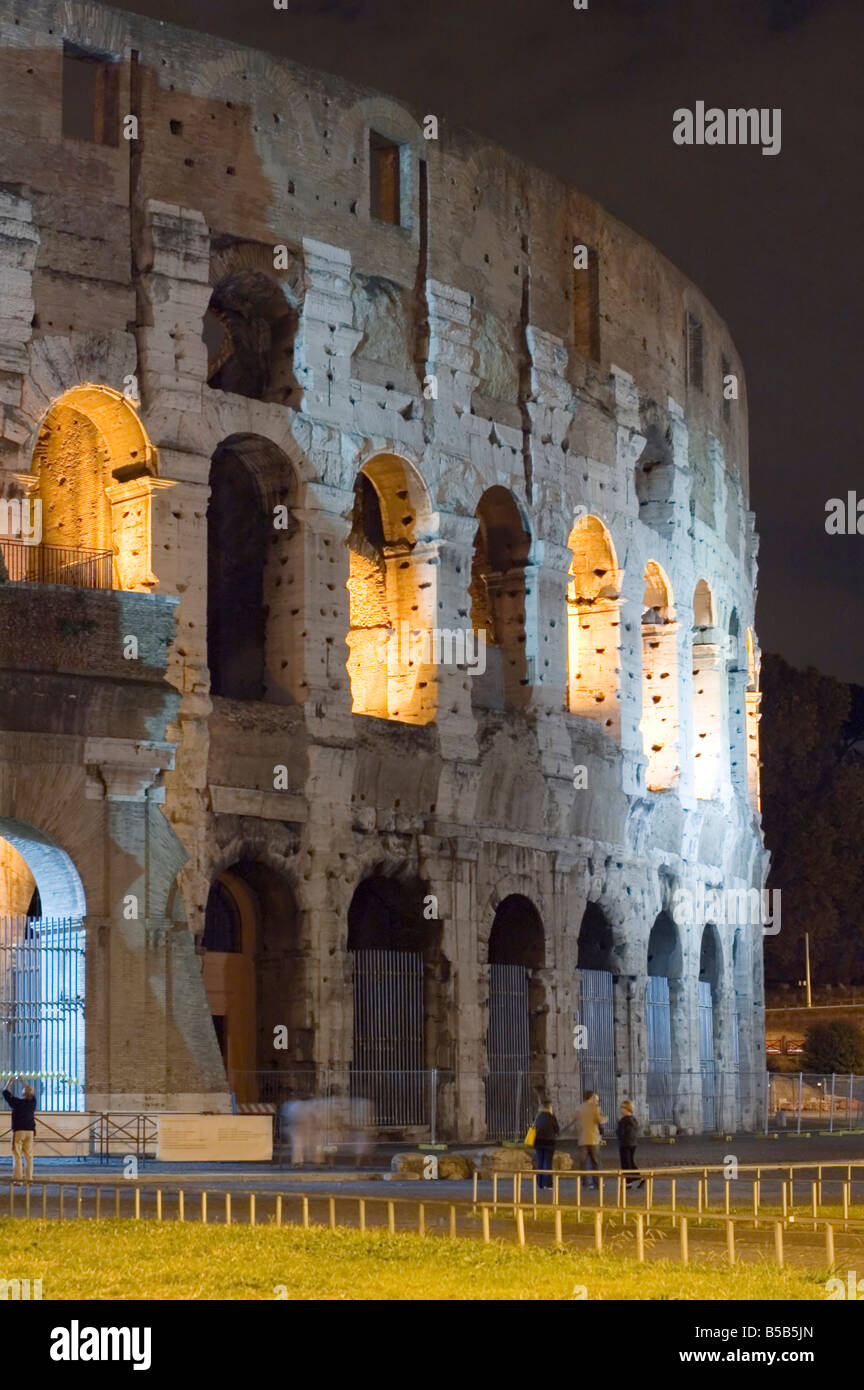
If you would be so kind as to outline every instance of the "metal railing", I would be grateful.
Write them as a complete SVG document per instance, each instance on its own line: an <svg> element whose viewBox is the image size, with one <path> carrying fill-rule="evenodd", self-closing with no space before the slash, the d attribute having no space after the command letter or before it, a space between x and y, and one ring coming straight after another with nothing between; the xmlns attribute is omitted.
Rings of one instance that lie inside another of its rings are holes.
<svg viewBox="0 0 864 1390"><path fill-rule="evenodd" d="M0 542L1 571L5 570L4 578L13 582L24 581L96 589L112 589L114 553L110 550L64 547L42 543L35 545L22 540L3 538Z"/></svg>

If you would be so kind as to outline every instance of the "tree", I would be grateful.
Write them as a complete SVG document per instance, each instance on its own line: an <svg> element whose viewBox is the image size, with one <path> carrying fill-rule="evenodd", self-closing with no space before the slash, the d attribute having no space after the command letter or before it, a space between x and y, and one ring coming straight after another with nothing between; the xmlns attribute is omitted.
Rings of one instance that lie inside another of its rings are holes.
<svg viewBox="0 0 864 1390"><path fill-rule="evenodd" d="M813 1024L805 1035L802 1063L803 1069L817 1073L861 1073L864 1069L864 1034L858 1024L851 1020L841 1019Z"/></svg>

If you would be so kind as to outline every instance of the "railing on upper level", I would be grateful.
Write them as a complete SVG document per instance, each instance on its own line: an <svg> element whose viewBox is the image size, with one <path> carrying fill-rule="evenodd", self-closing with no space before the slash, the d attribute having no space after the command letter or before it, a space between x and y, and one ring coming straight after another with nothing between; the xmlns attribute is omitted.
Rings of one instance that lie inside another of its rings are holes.
<svg viewBox="0 0 864 1390"><path fill-rule="evenodd" d="M113 574L113 551L68 547L43 544L34 545L23 540L2 538L0 542L0 578L10 581L25 581L97 589L111 590Z"/></svg>

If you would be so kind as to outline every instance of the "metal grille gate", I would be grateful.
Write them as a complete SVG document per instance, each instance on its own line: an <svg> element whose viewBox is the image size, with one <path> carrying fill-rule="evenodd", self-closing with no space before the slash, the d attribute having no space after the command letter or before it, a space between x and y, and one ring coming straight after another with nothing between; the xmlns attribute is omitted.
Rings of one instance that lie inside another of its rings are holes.
<svg viewBox="0 0 864 1390"><path fill-rule="evenodd" d="M717 1128L716 1105L716 1087L714 1045L713 1003L711 985L709 981L698 981L698 1004L701 1078L702 1082L702 1118L703 1132L713 1133Z"/></svg>
<svg viewBox="0 0 864 1390"><path fill-rule="evenodd" d="M487 1034L486 1120L488 1137L521 1139L534 1117L536 1099L532 1092L530 1068L529 973L526 968L517 964L490 964L489 969L489 1008Z"/></svg>
<svg viewBox="0 0 864 1390"><path fill-rule="evenodd" d="M617 1116L615 1057L614 990L612 973L605 971L582 969L579 973L577 1022L586 1027L586 1047L577 1052L580 1065L580 1090L591 1088L598 1094L603 1112L609 1120L608 1132L614 1132Z"/></svg>
<svg viewBox="0 0 864 1390"><path fill-rule="evenodd" d="M85 932L80 920L20 917L0 918L0 1074L5 1085L6 1079L19 1073L35 1087L38 1110L81 1111L84 1107L84 1058Z"/></svg>
<svg viewBox="0 0 864 1390"><path fill-rule="evenodd" d="M423 1125L429 1121L425 1101L423 990L423 958L420 952L368 949L354 951L354 1043L351 1073L351 1095L373 1101L376 1111L376 1121L379 1126Z"/></svg>
<svg viewBox="0 0 864 1390"><path fill-rule="evenodd" d="M668 978L659 976L649 976L647 980L646 1001L646 1021L648 1048L647 1091L649 1118L652 1122L672 1123L674 1116L674 1098L672 1092L672 1070L671 1021Z"/></svg>

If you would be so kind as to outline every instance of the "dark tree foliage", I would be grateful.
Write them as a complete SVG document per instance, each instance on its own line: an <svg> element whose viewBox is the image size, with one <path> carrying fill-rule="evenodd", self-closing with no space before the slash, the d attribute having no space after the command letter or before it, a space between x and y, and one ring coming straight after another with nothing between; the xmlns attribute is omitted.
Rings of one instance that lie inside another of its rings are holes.
<svg viewBox="0 0 864 1390"><path fill-rule="evenodd" d="M836 1072L860 1074L864 1068L864 1036L858 1024L851 1020L840 1019L815 1024L808 1030L804 1040L802 1065L805 1070L817 1073L832 1073Z"/></svg>
<svg viewBox="0 0 864 1390"><path fill-rule="evenodd" d="M766 981L796 983L804 976L804 932L809 931L813 984L864 983L864 690L824 676L812 668L799 672L777 656L765 656L762 666L761 744L763 825L772 860L769 888L782 891L782 927L777 937L765 936Z"/></svg>

